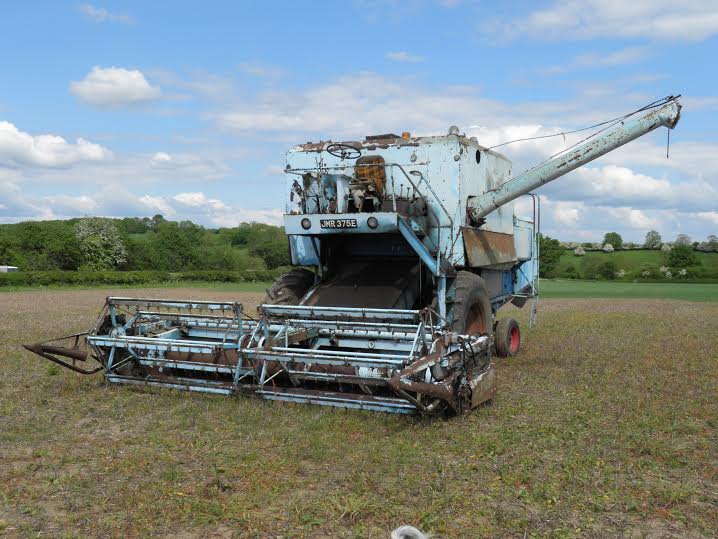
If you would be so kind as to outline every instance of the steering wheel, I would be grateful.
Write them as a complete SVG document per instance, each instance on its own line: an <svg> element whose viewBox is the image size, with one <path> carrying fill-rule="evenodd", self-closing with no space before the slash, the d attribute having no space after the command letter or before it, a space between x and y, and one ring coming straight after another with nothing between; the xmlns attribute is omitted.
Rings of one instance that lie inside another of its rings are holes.
<svg viewBox="0 0 718 539"><path fill-rule="evenodd" d="M325 149L328 153L336 157L343 159L358 159L361 155L361 151L357 148L348 144L340 143L335 143L330 145Z"/></svg>

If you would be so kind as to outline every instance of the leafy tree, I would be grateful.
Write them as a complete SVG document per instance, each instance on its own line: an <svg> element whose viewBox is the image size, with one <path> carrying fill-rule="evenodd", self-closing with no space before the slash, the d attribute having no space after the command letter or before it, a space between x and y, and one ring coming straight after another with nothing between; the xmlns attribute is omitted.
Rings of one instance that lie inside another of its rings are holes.
<svg viewBox="0 0 718 539"><path fill-rule="evenodd" d="M15 265L14 252L12 243L9 237L0 234L0 265Z"/></svg>
<svg viewBox="0 0 718 539"><path fill-rule="evenodd" d="M81 245L73 229L67 226L56 226L52 236L46 244L47 259L50 267L62 270L77 270L81 266L82 258Z"/></svg>
<svg viewBox="0 0 718 539"><path fill-rule="evenodd" d="M601 260L597 257L588 256L581 259L580 266L580 273L584 279L595 279L598 277L597 268Z"/></svg>
<svg viewBox="0 0 718 539"><path fill-rule="evenodd" d="M613 248L617 250L621 249L623 242L622 237L618 233L614 232L609 232L604 235L603 244L610 244Z"/></svg>
<svg viewBox="0 0 718 539"><path fill-rule="evenodd" d="M118 226L127 234L143 234L147 232L150 228L148 222L150 221L146 218L142 219L143 218L133 217L131 218L123 218L117 222Z"/></svg>
<svg viewBox="0 0 718 539"><path fill-rule="evenodd" d="M75 237L78 242L81 266L91 270L100 270L115 269L127 260L127 250L117 226L112 220L103 218L90 217L80 219L75 226Z"/></svg>
<svg viewBox="0 0 718 539"><path fill-rule="evenodd" d="M618 270L616 264L612 261L605 261L597 266L596 270L599 276L605 279L610 280L614 279Z"/></svg>
<svg viewBox="0 0 718 539"><path fill-rule="evenodd" d="M180 271L188 269L205 269L197 250L202 243L204 232L202 227L191 223L181 226L176 222L162 220L157 222L156 232L150 240L152 268L171 271Z"/></svg>
<svg viewBox="0 0 718 539"><path fill-rule="evenodd" d="M539 233L539 251L540 255L539 260L539 273L541 277L548 277L553 275L559 263L560 258L563 251L558 240L549 237Z"/></svg>
<svg viewBox="0 0 718 539"><path fill-rule="evenodd" d="M155 214L157 215L153 216L150 222L149 227L156 231L159 229L162 223L166 222L165 218L160 214Z"/></svg>
<svg viewBox="0 0 718 539"><path fill-rule="evenodd" d="M691 237L685 234L679 234L676 239L675 244L678 245L691 245L692 241Z"/></svg>
<svg viewBox="0 0 718 539"><path fill-rule="evenodd" d="M560 275L564 278L573 279L579 279L580 277L579 273L575 266L572 264L565 267Z"/></svg>
<svg viewBox="0 0 718 539"><path fill-rule="evenodd" d="M698 248L703 251L707 251L711 252L718 251L718 236L714 235L709 235L706 240L706 241L699 244Z"/></svg>
<svg viewBox="0 0 718 539"><path fill-rule="evenodd" d="M662 243L662 239L659 233L655 230L650 230L646 235L644 243L644 247L648 249L659 249Z"/></svg>
<svg viewBox="0 0 718 539"><path fill-rule="evenodd" d="M166 221L161 215L152 218L96 219L74 219L62 221L42 221L0 225L0 264L16 265L24 270L73 270L80 269L161 270L177 271L192 270L241 270L272 268L288 263L287 239L281 227L255 223L242 223L239 227L208 230L189 221L178 222ZM88 223L98 223L117 230L117 235L110 233L111 238L119 239L125 248L123 257L107 257L106 234L94 229L78 235L76 229L88 229Z"/></svg>
<svg viewBox="0 0 718 539"><path fill-rule="evenodd" d="M676 243L668 253L667 258L668 265L673 268L686 268L686 267L698 265L700 262L691 245L682 244Z"/></svg>
<svg viewBox="0 0 718 539"><path fill-rule="evenodd" d="M286 245L279 245L272 243L266 243L252 249L251 254L261 257L264 261L268 269L273 269L283 265L287 265L290 263L288 249Z"/></svg>

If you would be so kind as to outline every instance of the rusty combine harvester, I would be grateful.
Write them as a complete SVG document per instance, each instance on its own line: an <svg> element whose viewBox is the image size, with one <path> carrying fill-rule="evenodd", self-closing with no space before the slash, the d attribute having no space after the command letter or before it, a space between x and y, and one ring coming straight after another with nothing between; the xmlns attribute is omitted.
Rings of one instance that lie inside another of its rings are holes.
<svg viewBox="0 0 718 539"><path fill-rule="evenodd" d="M513 200L658 127L675 127L682 106L672 97L616 120L615 124L513 179L510 161L464 136L453 126L446 136L412 138L409 134L370 136L362 141L309 143L292 148L286 156L287 202L284 223L294 269L278 278L253 318L237 302L185 301L109 297L94 327L86 333L27 346L30 351L84 374L102 371L110 383L156 386L222 394L244 394L266 399L410 414L461 413L493 397L496 385L492 355L509 356L518 352L521 338L517 321L506 319L494 323L496 312L509 301L519 306L531 300L531 321L535 316L538 291L538 200L534 197L532 217L515 217Z"/></svg>

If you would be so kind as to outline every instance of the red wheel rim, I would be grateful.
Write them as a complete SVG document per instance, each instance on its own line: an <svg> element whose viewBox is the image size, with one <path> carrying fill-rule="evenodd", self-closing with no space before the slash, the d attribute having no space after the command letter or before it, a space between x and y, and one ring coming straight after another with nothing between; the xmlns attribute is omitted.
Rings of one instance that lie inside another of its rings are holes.
<svg viewBox="0 0 718 539"><path fill-rule="evenodd" d="M509 339L509 348L512 354L515 354L519 348L520 338L519 327L512 327L510 332Z"/></svg>

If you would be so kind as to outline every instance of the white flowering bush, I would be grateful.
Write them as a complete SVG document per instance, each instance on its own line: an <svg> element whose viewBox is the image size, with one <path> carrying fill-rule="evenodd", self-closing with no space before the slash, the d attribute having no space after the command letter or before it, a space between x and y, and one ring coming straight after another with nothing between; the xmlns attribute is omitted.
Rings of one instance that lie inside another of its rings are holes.
<svg viewBox="0 0 718 539"><path fill-rule="evenodd" d="M663 252L670 252L672 248L671 244L665 243L663 245L662 243L661 250Z"/></svg>
<svg viewBox="0 0 718 539"><path fill-rule="evenodd" d="M603 245L602 250L607 253L614 252L614 248L611 243L607 243Z"/></svg>
<svg viewBox="0 0 718 539"><path fill-rule="evenodd" d="M583 256L586 254L584 248L581 246L579 246L574 249L574 255L577 256Z"/></svg>
<svg viewBox="0 0 718 539"><path fill-rule="evenodd" d="M81 257L81 268L93 271L114 269L127 260L127 251L119 231L114 223L108 219L90 217L81 219L76 223L74 231L79 245Z"/></svg>
<svg viewBox="0 0 718 539"><path fill-rule="evenodd" d="M627 271L623 269L621 269L615 274L617 278L622 278L626 276L627 275Z"/></svg>

